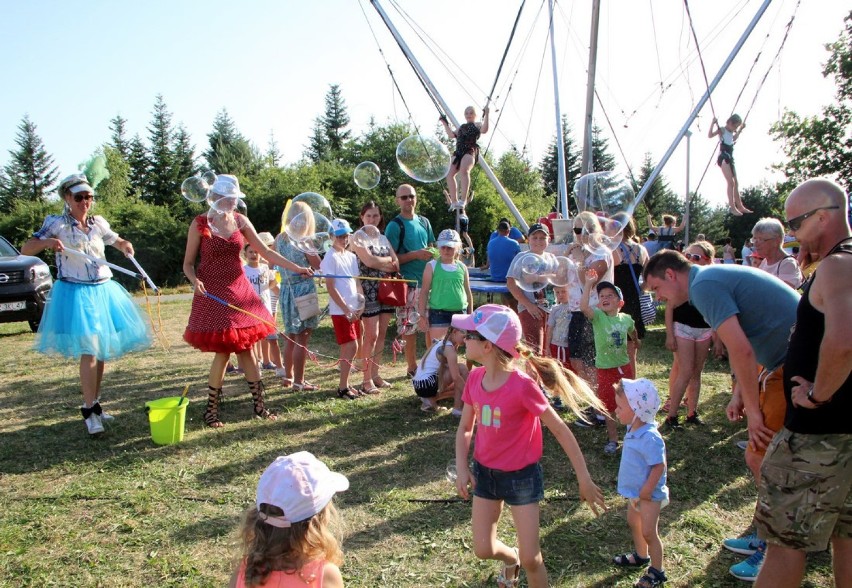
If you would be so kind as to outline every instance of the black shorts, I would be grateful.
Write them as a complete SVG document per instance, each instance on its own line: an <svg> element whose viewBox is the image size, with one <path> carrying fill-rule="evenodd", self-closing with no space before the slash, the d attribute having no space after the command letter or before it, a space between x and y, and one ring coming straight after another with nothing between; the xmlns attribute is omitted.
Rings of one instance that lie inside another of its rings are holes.
<svg viewBox="0 0 852 588"><path fill-rule="evenodd" d="M572 315L569 327L568 341L569 357L578 359L586 364L590 364L594 361L595 355L595 348L593 328L590 320L580 311L571 312Z"/></svg>
<svg viewBox="0 0 852 588"><path fill-rule="evenodd" d="M465 233L469 232L469 217L465 215L461 215L459 218L459 227L460 233Z"/></svg>
<svg viewBox="0 0 852 588"><path fill-rule="evenodd" d="M434 374L423 380L412 380L413 387L417 396L423 398L435 398L438 394L438 374Z"/></svg>
<svg viewBox="0 0 852 588"><path fill-rule="evenodd" d="M727 162L731 169L734 176L736 175L735 167L732 153L720 152L717 158L717 165L721 167L723 162Z"/></svg>

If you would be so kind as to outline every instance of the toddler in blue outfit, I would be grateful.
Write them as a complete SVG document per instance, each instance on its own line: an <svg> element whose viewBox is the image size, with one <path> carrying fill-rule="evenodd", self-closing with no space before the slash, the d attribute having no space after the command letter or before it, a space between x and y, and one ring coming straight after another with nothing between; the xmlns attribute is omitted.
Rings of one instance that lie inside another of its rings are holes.
<svg viewBox="0 0 852 588"><path fill-rule="evenodd" d="M653 383L645 378L634 380L623 378L615 389L616 410L615 415L622 424L627 425L627 432L624 438L618 478L617 492L628 499L627 518L634 542L634 553L614 556L613 561L616 565L640 567L650 563L650 567L635 586L643 588L658 586L668 580L663 570L663 548L658 531L659 511L669 503L669 492L666 482L666 454L665 443L656 426L655 417L660 407L660 397Z"/></svg>

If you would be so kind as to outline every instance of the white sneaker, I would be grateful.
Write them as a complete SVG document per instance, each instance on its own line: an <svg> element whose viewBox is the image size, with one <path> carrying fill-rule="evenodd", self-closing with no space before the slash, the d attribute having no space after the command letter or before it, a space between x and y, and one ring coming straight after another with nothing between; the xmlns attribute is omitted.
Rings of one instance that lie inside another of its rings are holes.
<svg viewBox="0 0 852 588"><path fill-rule="evenodd" d="M85 420L89 435L95 435L104 433L104 429L102 421L100 416L93 413L89 416Z"/></svg>
<svg viewBox="0 0 852 588"><path fill-rule="evenodd" d="M278 377L286 377L287 373L285 369L283 368L276 368L275 371L275 376Z"/></svg>
<svg viewBox="0 0 852 588"><path fill-rule="evenodd" d="M101 406L101 412L100 417L102 421L112 421L116 418L111 414L110 414L105 411L104 411ZM94 403L99 406L100 406L99 399Z"/></svg>

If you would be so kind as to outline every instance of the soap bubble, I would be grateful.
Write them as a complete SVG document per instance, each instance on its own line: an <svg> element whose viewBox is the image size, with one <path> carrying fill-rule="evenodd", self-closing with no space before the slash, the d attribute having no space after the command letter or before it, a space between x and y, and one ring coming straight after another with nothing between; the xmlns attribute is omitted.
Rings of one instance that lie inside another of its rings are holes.
<svg viewBox="0 0 852 588"><path fill-rule="evenodd" d="M208 170L201 173L200 176L203 182L207 184L208 188L216 182L217 176L215 172Z"/></svg>
<svg viewBox="0 0 852 588"><path fill-rule="evenodd" d="M557 287L570 286L578 280L577 267L575 263L567 257L560 256L555 258L554 267L548 277L551 284Z"/></svg>
<svg viewBox="0 0 852 588"><path fill-rule="evenodd" d="M208 225L212 234L228 241L234 233L242 230L248 223L246 216L247 211L246 206L243 200L238 198L223 198L216 202L217 205L210 207L207 214Z"/></svg>
<svg viewBox="0 0 852 588"><path fill-rule="evenodd" d="M306 192L298 195L292 199L292 203L303 202L315 212L327 218L333 218L333 215L330 203L325 197L317 193L311 192Z"/></svg>
<svg viewBox="0 0 852 588"><path fill-rule="evenodd" d="M379 248L383 236L377 227L370 225L364 225L352 235L351 241L353 245L367 249L369 249L372 245L373 251Z"/></svg>
<svg viewBox="0 0 852 588"><path fill-rule="evenodd" d="M633 201L635 194L631 184L628 179L621 174L610 171L587 173L574 183L574 197L579 211L603 212L610 217L617 213L625 211L632 213Z"/></svg>
<svg viewBox="0 0 852 588"><path fill-rule="evenodd" d="M181 187L181 194L187 201L195 203L203 202L207 197L207 193L210 185L206 183L201 176L196 175L188 178L183 181Z"/></svg>
<svg viewBox="0 0 852 588"><path fill-rule="evenodd" d="M515 257L506 275L515 276L520 276L515 279L516 284L523 290L527 292L535 292L543 289L550 283L546 275L541 275L547 273L550 267L549 261L542 256L531 252L526 252Z"/></svg>
<svg viewBox="0 0 852 588"><path fill-rule="evenodd" d="M381 173L378 165L370 161L366 161L359 164L355 169L353 175L355 184L360 188L366 190L374 189L379 183L381 178Z"/></svg>
<svg viewBox="0 0 852 588"><path fill-rule="evenodd" d="M406 138L398 144L396 151L396 157L399 165L403 172L415 180L426 183L437 182L446 177L449 171L451 161L450 154L446 146L437 139L420 135L415 135Z"/></svg>
<svg viewBox="0 0 852 588"><path fill-rule="evenodd" d="M312 210L307 210L292 216L285 227L285 232L295 248L307 254L316 255L325 253L331 248L332 238L330 233L331 223L325 216Z"/></svg>
<svg viewBox="0 0 852 588"><path fill-rule="evenodd" d="M615 218L610 218L598 216L595 223L585 223L583 227L583 231L581 235L581 242L584 249L594 255L605 257L611 255L614 250L618 248L622 241L624 228L626 225L624 216L619 215Z"/></svg>
<svg viewBox="0 0 852 588"><path fill-rule="evenodd" d="M353 306L350 310L356 314L363 312L365 305L366 300L364 295L360 293L356 293L354 302Z"/></svg>

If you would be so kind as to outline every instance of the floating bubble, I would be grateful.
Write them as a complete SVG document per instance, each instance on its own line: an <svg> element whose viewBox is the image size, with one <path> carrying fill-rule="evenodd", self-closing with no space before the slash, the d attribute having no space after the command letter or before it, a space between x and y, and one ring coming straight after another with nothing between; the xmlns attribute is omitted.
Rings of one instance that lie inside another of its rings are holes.
<svg viewBox="0 0 852 588"><path fill-rule="evenodd" d="M604 212L608 217L623 211L632 212L635 193L629 180L621 174L610 171L587 173L574 183L574 197L579 211Z"/></svg>
<svg viewBox="0 0 852 588"><path fill-rule="evenodd" d="M383 236L377 227L370 225L364 225L352 235L351 240L352 244L358 247L368 249L372 246L374 252L381 244L381 240Z"/></svg>
<svg viewBox="0 0 852 588"><path fill-rule="evenodd" d="M577 267L575 263L567 257L560 256L555 258L554 268L548 277L550 283L554 286L558 287L569 286L578 281Z"/></svg>
<svg viewBox="0 0 852 588"><path fill-rule="evenodd" d="M446 478L450 483L455 484L458 476L457 472L457 468L455 459L448 461L446 469Z"/></svg>
<svg viewBox="0 0 852 588"><path fill-rule="evenodd" d="M307 254L313 255L324 254L331 248L332 240L330 231L331 223L326 217L312 210L307 210L292 216L285 228L285 232L295 248Z"/></svg>
<svg viewBox="0 0 852 588"><path fill-rule="evenodd" d="M311 192L306 192L298 195L292 199L292 203L303 202L313 211L327 218L333 218L331 206L328 200L323 196L317 193Z"/></svg>
<svg viewBox="0 0 852 588"><path fill-rule="evenodd" d="M546 274L550 266L549 262L542 256L531 252L526 252L515 257L511 264L507 274L511 276L520 276L514 280L519 287L526 292L535 292L541 290L550 284L546 275L542 275L542 272Z"/></svg>
<svg viewBox="0 0 852 588"><path fill-rule="evenodd" d="M366 300L364 295L360 293L356 293L354 302L353 306L350 310L356 314L363 312L365 306Z"/></svg>
<svg viewBox="0 0 852 588"><path fill-rule="evenodd" d="M228 206L223 203L219 206L211 206L207 214L208 225L213 235L228 240L234 233L242 230L248 223L246 216L247 209L243 200L238 198L227 198Z"/></svg>
<svg viewBox="0 0 852 588"><path fill-rule="evenodd" d="M625 226L624 217L610 218L599 216L596 223L585 223L583 229L581 236L581 242L584 249L594 255L605 257L611 255L616 248L621 244L623 236L623 231Z"/></svg>
<svg viewBox="0 0 852 588"><path fill-rule="evenodd" d="M359 164L355 169L353 175L355 184L360 188L366 190L374 189L379 184L381 177L381 172L377 164L370 161L366 161Z"/></svg>
<svg viewBox="0 0 852 588"><path fill-rule="evenodd" d="M446 177L449 171L451 161L450 154L446 146L437 139L420 135L415 135L406 138L398 144L396 151L396 157L399 165L403 172L415 180L426 183L437 182Z"/></svg>
<svg viewBox="0 0 852 588"><path fill-rule="evenodd" d="M181 187L181 194L186 200L195 203L199 203L204 201L207 197L209 186L203 179L201 176L196 175L188 178L183 181Z"/></svg>
<svg viewBox="0 0 852 588"><path fill-rule="evenodd" d="M215 172L208 170L201 173L200 176L203 182L207 184L208 188L216 182L217 176Z"/></svg>

